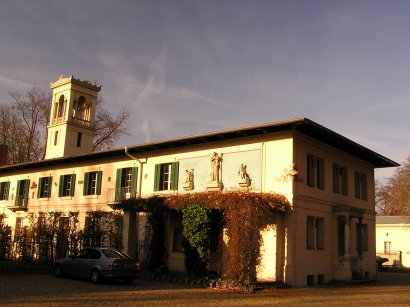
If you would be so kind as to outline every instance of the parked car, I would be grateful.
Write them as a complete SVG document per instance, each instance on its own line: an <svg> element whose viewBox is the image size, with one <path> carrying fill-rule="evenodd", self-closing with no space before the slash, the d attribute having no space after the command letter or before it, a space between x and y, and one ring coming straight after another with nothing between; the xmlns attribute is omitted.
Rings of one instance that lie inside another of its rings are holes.
<svg viewBox="0 0 410 307"><path fill-rule="evenodd" d="M139 274L139 263L128 255L121 251L109 248L100 248L91 247L80 250L76 255L56 260L54 266L54 273L56 277L70 276L90 278L93 283L98 283L103 279L120 279L125 283L131 283Z"/></svg>
<svg viewBox="0 0 410 307"><path fill-rule="evenodd" d="M379 270L382 270L383 268L383 263L388 262L389 260L388 258L384 258L384 257L377 256L376 259L377 265Z"/></svg>

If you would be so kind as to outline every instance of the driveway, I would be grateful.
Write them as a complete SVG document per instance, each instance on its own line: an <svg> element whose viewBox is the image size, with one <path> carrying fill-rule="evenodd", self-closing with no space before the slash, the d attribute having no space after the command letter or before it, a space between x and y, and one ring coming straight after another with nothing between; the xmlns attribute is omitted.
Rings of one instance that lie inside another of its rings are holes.
<svg viewBox="0 0 410 307"><path fill-rule="evenodd" d="M329 286L305 288L271 289L250 294L223 291L204 288L197 288L182 284L177 284L159 281L135 280L131 286L113 282L96 285L86 280L70 279L58 279L50 275L0 276L0 306L91 306L95 305L112 306L233 306L270 306L274 305L297 306L386 306L410 304L410 296L408 292L410 281L410 273L398 273L380 272L378 281L348 286Z"/></svg>

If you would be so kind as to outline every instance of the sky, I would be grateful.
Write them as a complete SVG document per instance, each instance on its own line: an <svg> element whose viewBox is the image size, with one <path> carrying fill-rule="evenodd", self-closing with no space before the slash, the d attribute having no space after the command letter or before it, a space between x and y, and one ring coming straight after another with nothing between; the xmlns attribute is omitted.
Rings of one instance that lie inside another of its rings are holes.
<svg viewBox="0 0 410 307"><path fill-rule="evenodd" d="M106 108L116 114L123 108L131 113L127 126L129 134L119 139L118 146L130 145L221 130L297 118L306 117L346 137L399 163L403 163L410 154L410 135L409 131L410 101L410 1L404 0L322 0L68 0L2 0L0 4L0 103L6 104L12 101L9 92L26 90L34 86L47 90L61 75L96 81L101 85ZM394 168L376 170L376 179L384 180L393 174Z"/></svg>

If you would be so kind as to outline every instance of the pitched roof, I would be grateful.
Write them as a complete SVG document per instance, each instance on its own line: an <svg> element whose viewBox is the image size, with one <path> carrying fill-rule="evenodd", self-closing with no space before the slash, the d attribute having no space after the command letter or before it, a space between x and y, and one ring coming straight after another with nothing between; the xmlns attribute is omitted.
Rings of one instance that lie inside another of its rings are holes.
<svg viewBox="0 0 410 307"><path fill-rule="evenodd" d="M262 135L277 132L292 131L297 132L310 137L373 164L375 168L392 167L399 166L399 164L357 143L307 118L299 118L290 120L276 122L244 127L201 134L136 145L128 146L127 149L130 154L136 155L158 150L184 147L194 145L207 144L219 141L241 139L239 138ZM111 157L125 156L125 148L116 148L111 150L95 152L89 154L44 160L35 162L18 164L0 167L0 173L41 167L62 164L66 164Z"/></svg>
<svg viewBox="0 0 410 307"><path fill-rule="evenodd" d="M410 216L376 216L376 224L410 224Z"/></svg>

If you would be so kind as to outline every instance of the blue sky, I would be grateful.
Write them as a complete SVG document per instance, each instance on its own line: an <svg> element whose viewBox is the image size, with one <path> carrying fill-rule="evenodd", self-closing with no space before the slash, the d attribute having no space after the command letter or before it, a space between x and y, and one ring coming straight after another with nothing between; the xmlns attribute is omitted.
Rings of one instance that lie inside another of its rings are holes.
<svg viewBox="0 0 410 307"><path fill-rule="evenodd" d="M122 108L128 109L131 115L128 125L130 135L122 138L118 145L128 145L163 139L300 117L307 117L371 149L400 163L410 154L409 112L410 100L410 1L404 0L381 1L251 0L119 0L21 1L5 0L0 2L0 103L10 102L9 91L22 91L34 86L45 89L62 74L100 82L107 109L116 111ZM391 176L393 169L376 170L376 177L380 179Z"/></svg>

